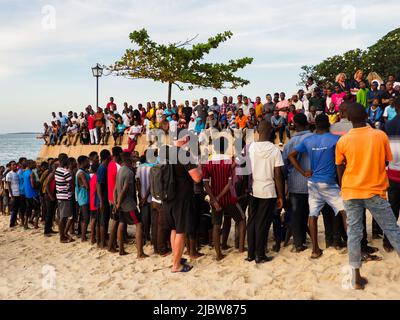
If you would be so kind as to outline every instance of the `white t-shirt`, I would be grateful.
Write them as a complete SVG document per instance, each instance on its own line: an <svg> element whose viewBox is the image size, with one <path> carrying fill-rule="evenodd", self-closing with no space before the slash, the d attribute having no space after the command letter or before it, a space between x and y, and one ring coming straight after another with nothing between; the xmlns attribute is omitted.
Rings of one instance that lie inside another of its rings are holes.
<svg viewBox="0 0 400 320"><path fill-rule="evenodd" d="M138 135L141 134L142 130L142 126L138 125L139 126L132 126L129 131L129 138L133 139L134 138Z"/></svg>
<svg viewBox="0 0 400 320"><path fill-rule="evenodd" d="M296 102L292 102L292 103L295 107L296 110L302 110L303 108L303 103L299 100Z"/></svg>
<svg viewBox="0 0 400 320"><path fill-rule="evenodd" d="M127 114L125 112L122 116L123 122L126 127L130 127L130 120Z"/></svg>
<svg viewBox="0 0 400 320"><path fill-rule="evenodd" d="M173 133L177 132L177 130L178 122L174 120L171 120L169 123L169 127L171 132Z"/></svg>
<svg viewBox="0 0 400 320"><path fill-rule="evenodd" d="M6 176L5 180L8 184L9 181L11 183L11 187L12 195L15 196L20 196L19 181L18 175L16 172L12 171L10 171ZM8 190L8 185L7 188Z"/></svg>
<svg viewBox="0 0 400 320"><path fill-rule="evenodd" d="M249 145L248 154L251 166L251 170L253 174L252 195L257 198L266 199L275 198L277 197L274 179L274 168L283 166L284 164L281 153L278 147L268 141L263 142L254 142Z"/></svg>

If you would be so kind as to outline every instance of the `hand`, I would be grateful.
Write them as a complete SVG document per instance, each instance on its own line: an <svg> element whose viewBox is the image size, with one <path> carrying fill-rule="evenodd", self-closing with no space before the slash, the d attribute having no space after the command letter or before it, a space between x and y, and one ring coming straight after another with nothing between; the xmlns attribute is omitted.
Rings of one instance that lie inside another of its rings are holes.
<svg viewBox="0 0 400 320"><path fill-rule="evenodd" d="M220 206L218 202L215 202L212 204L217 212L222 211L222 207Z"/></svg>
<svg viewBox="0 0 400 320"><path fill-rule="evenodd" d="M304 177L309 178L312 176L313 172L310 170L308 170L304 172Z"/></svg>
<svg viewBox="0 0 400 320"><path fill-rule="evenodd" d="M278 199L277 197L277 201L276 205L277 209L282 209L283 207L283 199L279 197Z"/></svg>
<svg viewBox="0 0 400 320"><path fill-rule="evenodd" d="M116 212L120 210L120 203L118 202L115 206L115 210L114 211Z"/></svg>

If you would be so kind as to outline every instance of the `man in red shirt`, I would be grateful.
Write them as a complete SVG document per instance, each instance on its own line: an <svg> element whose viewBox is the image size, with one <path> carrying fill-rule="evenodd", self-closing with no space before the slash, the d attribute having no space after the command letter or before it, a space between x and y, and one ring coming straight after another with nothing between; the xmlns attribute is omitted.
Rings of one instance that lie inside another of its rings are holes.
<svg viewBox="0 0 400 320"><path fill-rule="evenodd" d="M110 97L110 102L107 103L106 108L110 110L115 110L117 106L116 105L114 102L114 98L112 97Z"/></svg>
<svg viewBox="0 0 400 320"><path fill-rule="evenodd" d="M209 162L203 166L203 180L206 192L208 193L212 207L213 241L217 256L217 262L225 257L221 252L220 235L223 216L229 216L234 219L235 222L239 224L239 251L244 253L244 245L246 228L245 215L237 200L230 192L230 180L233 174L234 169L233 168L232 157L226 154L226 146L224 137L221 137L213 141L215 154L214 154Z"/></svg>
<svg viewBox="0 0 400 320"><path fill-rule="evenodd" d="M120 167L120 156L123 152L122 148L117 146L112 149L112 154L113 156L111 161L109 162L107 170L107 177L108 195L108 199L110 206L110 211L113 212L115 204L114 195L114 191L116 183L116 179L118 171ZM114 214L112 214L112 219L113 221L109 240L108 247L109 252L117 252L116 247L116 240L119 221L114 216Z"/></svg>

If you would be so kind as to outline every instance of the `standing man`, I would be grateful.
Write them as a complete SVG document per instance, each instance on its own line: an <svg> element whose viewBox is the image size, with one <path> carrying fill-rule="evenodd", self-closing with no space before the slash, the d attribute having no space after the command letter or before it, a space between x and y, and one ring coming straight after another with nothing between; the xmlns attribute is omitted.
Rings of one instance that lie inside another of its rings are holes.
<svg viewBox="0 0 400 320"><path fill-rule="evenodd" d="M322 114L316 117L316 134L305 139L295 147L293 152L289 154L288 158L296 170L300 172L304 177L308 178L308 184L310 215L309 222L310 234L313 245L312 259L316 259L322 256L323 252L319 247L318 242L318 217L322 209L326 203L334 210L335 215L341 213L344 221L345 215L343 202L340 196L340 190L336 179L335 152L336 144L339 138L329 132L330 125L328 117ZM298 160L297 155L307 153L310 159L311 166L311 170L307 170L301 166Z"/></svg>
<svg viewBox="0 0 400 320"><path fill-rule="evenodd" d="M212 206L213 242L217 257L217 261L222 260L224 256L221 251L221 246L220 242L221 238L221 229L223 218L228 219L233 218L235 222L239 224L239 251L244 253L244 246L246 229L245 214L236 199L232 196L230 192L224 192L226 187L229 183L234 169L232 167L232 157L226 154L225 138L223 137L214 140L214 150L215 152L208 163L203 166L203 180L206 191L210 198L210 202Z"/></svg>
<svg viewBox="0 0 400 320"><path fill-rule="evenodd" d="M265 120L268 122L270 122L273 115L273 112L275 108L275 104L272 100L272 98L271 94L267 94L266 97L266 102L263 107L263 111L262 111L264 119Z"/></svg>
<svg viewBox="0 0 400 320"><path fill-rule="evenodd" d="M80 156L78 159L79 170L77 171L75 185L75 194L76 200L79 206L80 213L81 219L81 241L86 243L87 239L86 235L90 219L89 184L90 180L90 176L88 172L90 165L89 158L85 156ZM90 231L94 233L94 229Z"/></svg>
<svg viewBox="0 0 400 320"><path fill-rule="evenodd" d="M393 157L393 159L389 164L388 170L389 186L388 193L389 201L397 222L399 217L400 205L400 148L399 150L400 142L400 98L395 98L393 104L395 108L397 114L394 119L387 122L385 126L385 131L389 137L390 145ZM385 235L383 242L383 247L385 251L389 252L393 251L393 247L390 243Z"/></svg>
<svg viewBox="0 0 400 320"><path fill-rule="evenodd" d="M120 168L121 168L120 163L121 159L119 158L123 151L121 147L114 147L112 150L113 159L109 162L107 170L107 178L108 194L108 198L110 206L110 212L115 212L114 208L116 199L114 199L114 191L116 184L116 180L117 174ZM113 217L113 221L108 245L108 251L116 253L116 242L118 226L118 220ZM106 233L108 229L107 227Z"/></svg>
<svg viewBox="0 0 400 320"><path fill-rule="evenodd" d="M259 141L251 143L246 154L247 158L250 162L252 175L252 190L250 200L249 217L247 230L248 236L248 256L246 260L250 262L254 260L258 264L270 261L273 258L265 256L265 248L268 231L272 222L275 209L280 209L283 207L284 189L284 183L282 174L283 160L280 151L270 140L272 129L271 123L262 120L259 124L257 130L259 134Z"/></svg>
<svg viewBox="0 0 400 320"><path fill-rule="evenodd" d="M189 272L193 267L186 264L182 257L185 244L185 234L187 229L186 218L190 214L193 209L194 189L193 183L200 183L202 180L202 173L196 162L195 158L188 152L181 148L189 142L189 136L182 133L178 129L178 137L175 142L175 146L169 149L169 155L168 159L171 160L171 156L176 156L176 164L169 161L169 165L172 165L174 177L176 194L174 199L170 201L166 201L162 203L161 215L166 227L171 230L171 242L173 258L172 273L182 272Z"/></svg>
<svg viewBox="0 0 400 320"><path fill-rule="evenodd" d="M137 209L136 202L135 175L133 170L131 154L127 152L121 153L121 167L116 176L116 185L114 191L115 209L113 214L114 216L114 220L118 221L118 225L117 240L119 248L119 255L125 255L127 254L124 249L124 234L126 225L136 225L136 237L137 258L139 259L147 257L143 251L142 226L140 214Z"/></svg>
<svg viewBox="0 0 400 320"><path fill-rule="evenodd" d="M400 255L400 229L397 224L395 217L389 203L386 199L387 182L386 167L387 163L393 160L388 138L383 131L373 129L366 125L367 115L363 105L356 103L348 107L348 116L353 125L353 129L339 140L336 149L336 164L343 197L348 219L348 241L349 263L353 270L352 275L352 284L354 289L363 289L368 281L360 275L361 259L361 241L363 234L363 227L362 218L364 209L368 209L377 221L393 247Z"/></svg>
<svg viewBox="0 0 400 320"><path fill-rule="evenodd" d="M109 150L105 149L100 152L100 157L101 163L97 171L97 181L96 188L97 194L99 201L99 216L96 220L96 225L97 243L98 247L104 249L106 245L106 239L110 217L110 206L108 194L108 167L111 160L111 154Z"/></svg>
<svg viewBox="0 0 400 320"><path fill-rule="evenodd" d="M307 225L310 209L309 211L308 197L308 179L299 173L293 166L289 160L288 157L301 142L312 134L308 127L307 117L304 114L300 113L294 116L294 121L296 133L292 139L286 144L283 150L283 157L288 179L288 183L289 201L291 209L291 227L293 234L295 251L298 252L304 251L307 247L304 245L306 241ZM304 170L310 170L310 160L307 153L297 155L297 160Z"/></svg>
<svg viewBox="0 0 400 320"><path fill-rule="evenodd" d="M56 197L58 202L58 206L60 218L59 226L60 240L61 243L68 243L74 241L68 232L73 224L73 218L72 197L73 181L71 173L69 169L69 160L67 154L61 153L58 158L61 166L57 168L55 172L56 192Z"/></svg>
<svg viewBox="0 0 400 320"><path fill-rule="evenodd" d="M15 161L11 161L10 164L10 172L6 175L6 179L5 180L8 186L9 193L10 199L10 209L11 214L10 221L10 228L15 227L20 206L21 201L20 196L20 191L19 180L17 172L17 165Z"/></svg>

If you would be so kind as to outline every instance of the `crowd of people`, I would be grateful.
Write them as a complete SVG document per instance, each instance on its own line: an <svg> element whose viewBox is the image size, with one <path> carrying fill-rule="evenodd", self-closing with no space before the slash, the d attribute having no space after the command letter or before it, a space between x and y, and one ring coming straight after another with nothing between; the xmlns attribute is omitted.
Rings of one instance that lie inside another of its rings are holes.
<svg viewBox="0 0 400 320"><path fill-rule="evenodd" d="M202 256L201 245L214 246L218 261L224 258L233 219L235 234L235 247L240 252L247 252L247 262L265 263L273 259L266 255L268 234L272 224L274 243L272 249L277 252L293 238L293 252L307 250L307 234L312 242L311 259L318 259L324 254L318 243L318 217L322 212L325 229L325 248L348 249L350 265L354 268L353 283L355 289L362 289L367 282L360 274L361 261L379 260L378 249L367 244L366 209L374 215L372 238L383 238L383 248L389 252L395 250L400 254L400 230L397 224L400 207L400 84L393 75L384 81L374 72L365 79L361 70L357 71L353 79L347 80L345 74L338 74L333 85L317 83L310 77L304 87L287 100L285 93L267 94L265 104L259 96L254 101L240 94L234 104L232 97L224 97L221 106L215 97L211 105L204 99L183 105L149 102L145 108L140 103L137 110L125 103L121 115L112 97L104 109L98 107L95 113L90 105L84 113L53 114L50 127L46 122L43 138L48 145L62 144L75 145L79 139L82 144L107 145L111 135L115 144L111 152L107 149L74 159L64 154L40 163L22 158L0 169L2 192L1 211L11 211L10 228L18 224L28 229L31 223L36 229L43 223L46 237L58 233L61 243L73 242L76 233L84 243L90 230L91 244L125 256L124 244L132 242L126 225L136 225L135 240L138 258L145 258L144 243L150 242L156 254L166 256L172 252L172 272L189 272L193 267L182 257L185 247L191 260ZM200 133L208 129L220 131L256 130L259 139L244 146L242 156L250 170L245 174L236 158L227 152L227 143L223 137L212 140L213 151L206 163L199 163L198 156L186 148L191 136L182 132ZM176 133L175 141L156 150L150 148L140 156L135 150L138 136L149 133L153 129L160 129L168 133ZM124 151L120 146L122 137L127 131L130 145ZM172 155L182 154L191 161L183 162L178 155L176 163L170 162ZM274 142L277 134L279 138L279 147ZM56 223L59 231L53 231Z"/></svg>

